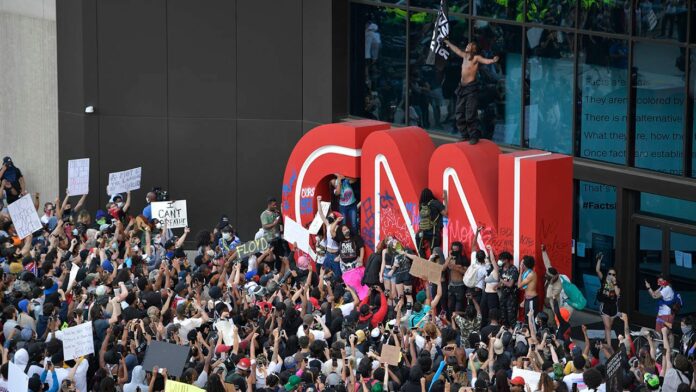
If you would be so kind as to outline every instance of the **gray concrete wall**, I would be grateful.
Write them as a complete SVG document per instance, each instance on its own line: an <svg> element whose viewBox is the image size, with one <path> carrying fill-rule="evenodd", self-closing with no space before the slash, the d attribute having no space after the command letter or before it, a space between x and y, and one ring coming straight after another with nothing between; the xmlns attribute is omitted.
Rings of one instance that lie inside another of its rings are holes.
<svg viewBox="0 0 696 392"><path fill-rule="evenodd" d="M0 156L10 155L24 174L28 190L33 193L40 192L42 201L55 199L59 191L58 162L57 70L56 41L55 0L0 0Z"/></svg>

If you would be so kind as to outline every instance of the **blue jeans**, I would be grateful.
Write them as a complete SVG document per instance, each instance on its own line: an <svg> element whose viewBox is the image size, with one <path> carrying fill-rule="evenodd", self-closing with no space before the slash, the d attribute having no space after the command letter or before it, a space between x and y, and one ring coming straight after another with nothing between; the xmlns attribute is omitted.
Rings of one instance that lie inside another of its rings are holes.
<svg viewBox="0 0 696 392"><path fill-rule="evenodd" d="M360 229L358 226L357 213L357 203L353 203L353 204L345 206L339 204L339 213L344 217L344 221L354 232L359 233Z"/></svg>
<svg viewBox="0 0 696 392"><path fill-rule="evenodd" d="M327 252L324 261L323 266L325 269L333 271L334 276L336 279L340 279L342 275L342 272L340 267L340 263L335 260L336 256L337 255Z"/></svg>

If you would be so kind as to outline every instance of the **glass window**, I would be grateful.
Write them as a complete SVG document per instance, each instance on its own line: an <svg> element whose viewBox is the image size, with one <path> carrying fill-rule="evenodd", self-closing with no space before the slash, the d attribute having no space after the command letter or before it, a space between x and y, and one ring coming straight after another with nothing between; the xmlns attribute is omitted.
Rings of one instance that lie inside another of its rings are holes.
<svg viewBox="0 0 696 392"><path fill-rule="evenodd" d="M425 129L457 133L455 128L454 113L456 98L454 92L458 85L460 78L461 59L451 51L447 62L436 61L434 65L425 64L430 51L430 47L436 14L424 13L413 13L410 17L409 33L410 37L409 59L410 63L409 94L409 113L414 113L411 117L410 124L419 126ZM463 49L468 43L468 21L464 19L450 15L450 38L451 42Z"/></svg>
<svg viewBox="0 0 696 392"><path fill-rule="evenodd" d="M664 0L660 1L650 0L638 0L638 4L635 11L636 17L636 35L646 37L676 40L682 42L686 41L687 17L687 0Z"/></svg>
<svg viewBox="0 0 696 392"><path fill-rule="evenodd" d="M473 13L476 15L501 19L523 21L524 5L524 0L474 0L473 3L474 8Z"/></svg>
<svg viewBox="0 0 696 392"><path fill-rule="evenodd" d="M578 62L578 89L581 95L579 102L580 107L578 120L580 125L580 157L620 164L626 164L626 135L628 99L628 41L590 36L582 36L579 41Z"/></svg>
<svg viewBox="0 0 696 392"><path fill-rule="evenodd" d="M640 210L647 213L666 217L678 220L690 222L696 222L696 202L672 198L644 192L640 194Z"/></svg>
<svg viewBox="0 0 696 392"><path fill-rule="evenodd" d="M629 33L631 0L625 0L601 1L594 0L590 1L581 1L580 19L579 26L584 29L589 30L625 34Z"/></svg>
<svg viewBox="0 0 696 392"><path fill-rule="evenodd" d="M690 53L690 74L689 99L693 102L692 114L696 120L696 78L696 54L696 50L692 49ZM696 121L693 121L692 126L690 138L692 139L692 153L691 176L696 178ZM692 31L696 31L696 26L692 25ZM696 17L693 12L692 11L692 16Z"/></svg>
<svg viewBox="0 0 696 392"><path fill-rule="evenodd" d="M572 150L572 138L571 134L573 117L572 112L573 100L572 96L573 86L573 35L559 31L532 27L527 30L526 38L528 55L526 77L529 88L529 103L525 108L525 135L530 147L569 154Z"/></svg>
<svg viewBox="0 0 696 392"><path fill-rule="evenodd" d="M479 69L479 80L481 84L481 90L479 96L479 103L481 110L480 124L484 138L490 138L497 143L512 145L519 145L520 141L521 117L521 103L523 87L521 65L522 53L522 27L476 21L474 27L474 38L479 45L483 57L491 58L497 55L501 58L497 64L481 65Z"/></svg>
<svg viewBox="0 0 696 392"><path fill-rule="evenodd" d="M351 4L351 89L350 112L357 116L395 123L405 123L406 33L406 18L407 12L399 9L358 4Z"/></svg>
<svg viewBox="0 0 696 392"><path fill-rule="evenodd" d="M658 276L662 271L662 229L645 226L639 226L638 231L639 236L638 241L636 286L637 294L637 310L641 313L651 315L655 315L656 302L650 295L647 289L643 283L646 280L651 283L654 288Z"/></svg>
<svg viewBox="0 0 696 392"><path fill-rule="evenodd" d="M674 46L639 42L634 45L633 83L636 90L636 105L635 166L641 168L683 176L683 133L685 58L684 49Z"/></svg>
<svg viewBox="0 0 696 392"><path fill-rule="evenodd" d="M468 13L468 8L469 0L448 0L447 2L449 13ZM410 0L410 6L424 8L439 9L440 5L440 0Z"/></svg>
<svg viewBox="0 0 696 392"><path fill-rule="evenodd" d="M615 262L616 196L616 187L591 182L579 181L578 206L578 219L577 236L575 246L574 275L576 285L583 289L585 296L588 300L588 307L596 309L598 304L594 301L600 282L595 272L595 258L600 252L604 255L603 262L603 270L613 267Z"/></svg>
<svg viewBox="0 0 696 392"><path fill-rule="evenodd" d="M575 18L577 1L563 1L541 0L527 0L527 21L532 22L558 26L571 27L575 26Z"/></svg>

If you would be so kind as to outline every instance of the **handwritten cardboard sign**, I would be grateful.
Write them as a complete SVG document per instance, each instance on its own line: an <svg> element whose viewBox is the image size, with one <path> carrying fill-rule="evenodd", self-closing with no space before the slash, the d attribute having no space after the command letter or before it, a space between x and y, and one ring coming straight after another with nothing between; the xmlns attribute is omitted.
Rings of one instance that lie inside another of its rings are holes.
<svg viewBox="0 0 696 392"><path fill-rule="evenodd" d="M63 330L63 345L64 359L68 360L95 353L92 329L92 322L89 321L82 324Z"/></svg>
<svg viewBox="0 0 696 392"><path fill-rule="evenodd" d="M119 172L109 173L109 180L107 188L107 192L110 196L115 194L139 189L141 180L141 166L136 168Z"/></svg>
<svg viewBox="0 0 696 392"><path fill-rule="evenodd" d="M187 213L187 207L186 200L176 200L178 201L151 202L152 212L152 219L158 219L162 224L166 224L167 228L182 228L188 226Z"/></svg>
<svg viewBox="0 0 696 392"><path fill-rule="evenodd" d="M419 258L415 258L412 263L411 268L409 272L412 276L418 277L429 281L429 282L436 283L441 281L441 278L443 269L443 265Z"/></svg>
<svg viewBox="0 0 696 392"><path fill-rule="evenodd" d="M42 228L42 225L38 215L30 194L27 194L9 205L8 210L18 236L22 239Z"/></svg>
<svg viewBox="0 0 696 392"><path fill-rule="evenodd" d="M83 158L85 159L68 160L68 194L71 196L88 194L89 186L89 180L90 158Z"/></svg>
<svg viewBox="0 0 696 392"><path fill-rule="evenodd" d="M309 227L308 230L310 234L315 235L319 232L323 223L321 216L322 211L325 218L329 211L331 203L322 201L320 204L321 211L317 211L314 218Z"/></svg>
<svg viewBox="0 0 696 392"><path fill-rule="evenodd" d="M392 366L398 366L401 358L401 353L399 348L393 345L383 344L380 356L381 360Z"/></svg>
<svg viewBox="0 0 696 392"><path fill-rule="evenodd" d="M238 259L242 259L247 258L251 255L258 252L263 252L268 249L269 245L268 241L264 237L247 242L240 246L236 247Z"/></svg>

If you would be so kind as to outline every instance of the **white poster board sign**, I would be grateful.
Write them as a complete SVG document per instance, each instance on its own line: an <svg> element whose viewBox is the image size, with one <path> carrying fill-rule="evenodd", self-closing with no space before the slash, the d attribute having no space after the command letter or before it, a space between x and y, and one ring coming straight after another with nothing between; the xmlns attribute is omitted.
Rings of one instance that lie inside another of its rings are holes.
<svg viewBox="0 0 696 392"><path fill-rule="evenodd" d="M286 216L284 220L284 239L290 244L296 244L299 249L309 254L314 252L310 249L309 241L309 231L300 224L291 219L290 217Z"/></svg>
<svg viewBox="0 0 696 392"><path fill-rule="evenodd" d="M24 366L19 366L13 363L14 362L9 362L8 377L8 382L7 386L9 391L28 391L28 382L29 378L24 372Z"/></svg>
<svg viewBox="0 0 696 392"><path fill-rule="evenodd" d="M42 225L33 202L30 194L26 194L8 206L9 213L17 233L20 238L23 239L32 233L42 228Z"/></svg>
<svg viewBox="0 0 696 392"><path fill-rule="evenodd" d="M167 228L182 228L188 226L187 215L187 207L186 200L176 200L178 201L153 202L151 203L152 211L152 219L158 219L162 224L166 224Z"/></svg>
<svg viewBox="0 0 696 392"><path fill-rule="evenodd" d="M90 158L83 158L85 159L68 160L68 195L72 196L88 194L89 186L89 182Z"/></svg>
<svg viewBox="0 0 696 392"><path fill-rule="evenodd" d="M72 288L75 282L78 273L80 269L76 264L72 264L71 269L69 273L69 276L68 289Z"/></svg>
<svg viewBox="0 0 696 392"><path fill-rule="evenodd" d="M320 211L317 211L315 216L308 229L309 233L313 235L317 234L321 228L323 224L323 220L321 218ZM322 201L320 204L321 212L323 212L323 216L326 217L330 208L331 203Z"/></svg>
<svg viewBox="0 0 696 392"><path fill-rule="evenodd" d="M64 360L74 359L83 356L95 353L94 348L92 328L92 322L88 321L79 325L63 330L62 340L63 344Z"/></svg>
<svg viewBox="0 0 696 392"><path fill-rule="evenodd" d="M214 325L215 327L222 336L224 344L228 346L233 346L233 327L234 325L231 319L227 319L225 320L221 320L217 321Z"/></svg>
<svg viewBox="0 0 696 392"><path fill-rule="evenodd" d="M120 193L139 189L141 180L141 167L119 172L109 173L109 180L107 188L107 194L111 196Z"/></svg>

